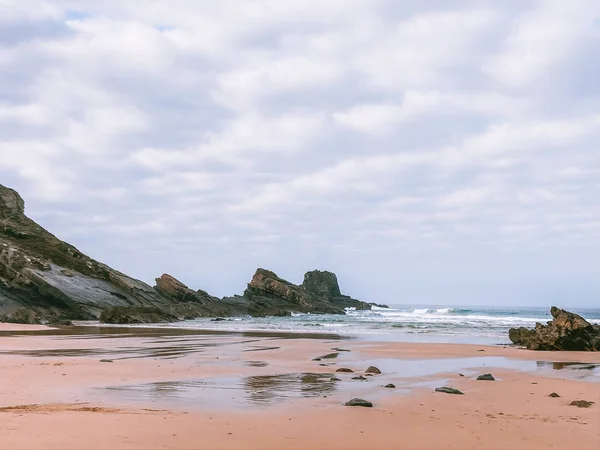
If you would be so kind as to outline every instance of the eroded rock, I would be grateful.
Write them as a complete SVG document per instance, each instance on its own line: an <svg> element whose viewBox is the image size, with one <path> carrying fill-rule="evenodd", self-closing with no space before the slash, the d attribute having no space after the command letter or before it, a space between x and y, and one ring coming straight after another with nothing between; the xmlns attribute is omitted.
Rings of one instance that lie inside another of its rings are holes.
<svg viewBox="0 0 600 450"><path fill-rule="evenodd" d="M524 346L532 350L554 350L577 351L600 351L600 326L591 324L582 317L577 314L552 306L551 313L553 320L544 325L538 322L533 330L527 329L522 327L518 328L511 328L509 331L509 338L515 344Z"/></svg>

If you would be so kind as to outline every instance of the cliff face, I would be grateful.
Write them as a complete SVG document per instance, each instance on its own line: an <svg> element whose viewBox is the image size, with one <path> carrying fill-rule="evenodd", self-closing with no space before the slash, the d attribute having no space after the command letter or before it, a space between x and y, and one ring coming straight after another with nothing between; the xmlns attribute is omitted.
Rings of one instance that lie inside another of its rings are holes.
<svg viewBox="0 0 600 450"><path fill-rule="evenodd" d="M142 316L157 317L156 311L164 312L165 317L181 319L200 317L228 316L249 314L254 316L277 315L288 315L292 312L328 313L341 314L347 305L358 307L363 303L340 295L334 273L327 275L325 281L309 276L309 283L296 286L263 269L258 270L243 295L221 300L203 291L194 291L170 275L165 274L158 278L154 287L126 275L90 258L71 245L62 241L25 216L25 204L18 192L0 185L0 320L27 323L45 323L63 320L97 320L105 309L117 308L104 315L116 321L129 319L117 317L124 312L135 315L135 308L156 313L143 315L139 310L135 320Z"/></svg>
<svg viewBox="0 0 600 450"><path fill-rule="evenodd" d="M166 283L160 283L163 287L162 291L117 271L85 255L76 248L60 240L24 215L24 200L17 192L0 185L0 319L7 321L42 323L65 319L97 319L103 310L110 307L155 308L179 318L195 317L213 314L209 305L218 300L207 295L179 296L165 288ZM160 280L174 278L164 275Z"/></svg>

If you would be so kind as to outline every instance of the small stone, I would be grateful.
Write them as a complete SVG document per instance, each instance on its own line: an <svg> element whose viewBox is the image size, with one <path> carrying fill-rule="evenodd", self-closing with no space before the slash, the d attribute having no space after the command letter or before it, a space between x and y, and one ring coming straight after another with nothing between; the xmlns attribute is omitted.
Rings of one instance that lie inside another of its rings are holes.
<svg viewBox="0 0 600 450"><path fill-rule="evenodd" d="M435 388L435 392L440 392L449 394L464 395L464 393L457 389L450 387L437 387L439 388Z"/></svg>
<svg viewBox="0 0 600 450"><path fill-rule="evenodd" d="M350 350L342 348L339 348L335 347L337 348L333 348L331 349L337 352L350 352Z"/></svg>
<svg viewBox="0 0 600 450"><path fill-rule="evenodd" d="M320 364L318 365L320 366L328 366L328 364L322 363Z"/></svg>
<svg viewBox="0 0 600 450"><path fill-rule="evenodd" d="M461 373L457 374L461 377L465 377L465 375Z"/></svg>
<svg viewBox="0 0 600 450"><path fill-rule="evenodd" d="M373 407L372 403L366 400L358 398L354 398L344 404L344 406L348 406L367 407Z"/></svg>
<svg viewBox="0 0 600 450"><path fill-rule="evenodd" d="M351 369L347 368L340 368L336 370L336 372L341 373L353 373L355 372Z"/></svg>
<svg viewBox="0 0 600 450"><path fill-rule="evenodd" d="M352 380L359 380L363 381L367 380L367 378L363 376L359 376L361 375L353 377L352 376Z"/></svg>
<svg viewBox="0 0 600 450"><path fill-rule="evenodd" d="M587 408L591 406L594 402L582 400L575 400L577 401L573 401L569 404L572 406L576 406L582 408Z"/></svg>
<svg viewBox="0 0 600 450"><path fill-rule="evenodd" d="M342 380L336 377L332 377L331 379L330 377L330 381L336 382L338 381L342 381Z"/></svg>
<svg viewBox="0 0 600 450"><path fill-rule="evenodd" d="M323 359L316 357L318 358L313 358L312 361L320 361Z"/></svg>
<svg viewBox="0 0 600 450"><path fill-rule="evenodd" d="M383 387L391 389L396 388L396 386L394 384L390 383L391 384L387 384L387 385Z"/></svg>
<svg viewBox="0 0 600 450"><path fill-rule="evenodd" d="M549 397L555 398L559 398L560 396L560 395L554 392L550 394L549 393Z"/></svg>
<svg viewBox="0 0 600 450"><path fill-rule="evenodd" d="M380 374L381 374L381 370L374 366L369 366L365 372L365 373Z"/></svg>
<svg viewBox="0 0 600 450"><path fill-rule="evenodd" d="M115 361L108 359L102 359L98 362L105 363L112 363Z"/></svg>
<svg viewBox="0 0 600 450"><path fill-rule="evenodd" d="M495 381L495 379L491 374L487 373L488 374L484 374L477 377L476 380L483 381Z"/></svg>

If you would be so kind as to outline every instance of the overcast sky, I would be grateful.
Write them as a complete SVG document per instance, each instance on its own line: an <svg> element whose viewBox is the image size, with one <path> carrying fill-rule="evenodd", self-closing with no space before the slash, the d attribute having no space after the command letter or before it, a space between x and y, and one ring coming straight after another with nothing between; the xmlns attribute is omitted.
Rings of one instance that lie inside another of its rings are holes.
<svg viewBox="0 0 600 450"><path fill-rule="evenodd" d="M301 282L304 271L319 268L337 272L343 292L368 301L411 304L581 306L600 305L600 2L596 0L496 1L296 0L42 1L0 0L0 182L18 190L26 200L28 215L57 235L96 259L150 283L164 272L219 296L241 293L258 266L268 268L293 282Z"/></svg>

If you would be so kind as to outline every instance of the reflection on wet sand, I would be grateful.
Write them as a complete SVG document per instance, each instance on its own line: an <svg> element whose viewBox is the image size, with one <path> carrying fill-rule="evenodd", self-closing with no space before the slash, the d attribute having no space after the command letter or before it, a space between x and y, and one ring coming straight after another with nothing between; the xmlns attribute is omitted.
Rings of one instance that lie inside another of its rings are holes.
<svg viewBox="0 0 600 450"><path fill-rule="evenodd" d="M195 407L210 406L250 406L267 405L280 402L288 399L314 397L333 394L337 388L336 382L331 381L331 374L304 373L291 373L275 375L240 377L224 377L189 380L155 382L131 385L121 385L95 389L102 392L101 396L104 400L111 398L105 394L116 394L113 399L121 401L126 400L131 402L171 404L190 404Z"/></svg>

